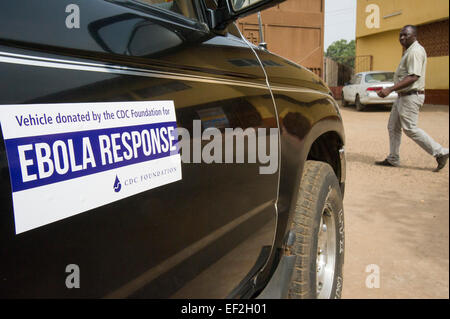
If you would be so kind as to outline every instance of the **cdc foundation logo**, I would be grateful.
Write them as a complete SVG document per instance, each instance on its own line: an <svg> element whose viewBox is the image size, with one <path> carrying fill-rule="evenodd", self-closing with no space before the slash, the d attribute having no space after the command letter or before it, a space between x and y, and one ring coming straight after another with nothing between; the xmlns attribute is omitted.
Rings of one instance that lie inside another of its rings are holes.
<svg viewBox="0 0 450 319"><path fill-rule="evenodd" d="M113 187L113 188L116 193L120 192L122 185L121 187L120 179L119 181L117 174L116 177Z"/></svg>

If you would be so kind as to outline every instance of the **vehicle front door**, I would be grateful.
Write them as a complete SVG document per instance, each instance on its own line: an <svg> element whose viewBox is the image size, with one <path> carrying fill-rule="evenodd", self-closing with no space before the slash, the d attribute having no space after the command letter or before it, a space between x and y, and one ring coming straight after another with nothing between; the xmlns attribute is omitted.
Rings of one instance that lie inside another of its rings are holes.
<svg viewBox="0 0 450 319"><path fill-rule="evenodd" d="M11 141L5 136L0 138L2 175L1 183L0 297L148 297L152 298L181 297L222 297L243 295L250 277L266 262L274 236L276 220L275 204L278 184L277 144L271 145L276 140L277 122L273 103L262 68L252 50L239 36L234 28L222 35L211 32L204 23L203 8L199 1L120 1L81 0L34 2L18 0L0 4L0 40L0 75L3 88L0 98L0 109L14 112L24 105L30 116L57 106L63 116L69 111L89 107L100 112L106 122L108 108L120 115L138 105L148 105L136 117L148 116L162 101L175 110L175 119L180 135L181 158L172 163L181 167L179 178L166 184L160 175L170 174L170 170L150 171L144 167L133 175L121 175L119 168L109 168L109 180L96 173L90 174L91 184L81 184L77 175L71 179L73 193L64 192L75 206L80 205L80 213L64 216L64 209L56 211L53 223L44 218L43 211L57 201L58 194L65 189L66 180L31 188L28 206L32 208L36 190L51 186L55 191L46 193L34 218L42 223L18 234L16 230L19 223L10 180L16 162L7 162L5 143ZM85 210L81 207L86 198L125 194L132 184L145 182L153 183L150 189L114 199L92 209ZM79 28L61 24L61 15L69 16L73 11L66 11L69 5L78 6L81 18ZM134 115L121 127L109 127L111 134L118 134L134 123ZM80 277L79 286L71 290L73 268ZM238 140L245 140L243 151L236 147ZM81 123L75 135L84 132L85 124ZM258 141L267 143L257 149L253 148ZM270 162L260 149L272 154ZM39 135L31 128L31 135Z"/></svg>

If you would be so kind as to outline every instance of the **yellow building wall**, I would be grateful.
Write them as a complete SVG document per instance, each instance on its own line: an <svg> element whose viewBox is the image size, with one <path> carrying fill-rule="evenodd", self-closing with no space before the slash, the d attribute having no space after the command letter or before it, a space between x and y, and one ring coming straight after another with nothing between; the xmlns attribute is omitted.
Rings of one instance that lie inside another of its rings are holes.
<svg viewBox="0 0 450 319"><path fill-rule="evenodd" d="M401 30L396 30L357 39L356 50L356 56L373 55L373 70L391 71L395 72L400 61L402 53L402 48L398 40L398 35ZM427 60L426 83L426 89L449 89L449 56L443 56L441 57L429 57ZM356 65L355 68L355 73L366 71L369 71Z"/></svg>
<svg viewBox="0 0 450 319"><path fill-rule="evenodd" d="M402 48L398 40L399 30L395 30L373 35L371 36L361 38L357 38L356 47L356 56L372 55L373 57L372 64L373 70L394 71L396 70L402 54ZM367 69L363 69L360 65L355 65L355 73L366 71L370 71Z"/></svg>
<svg viewBox="0 0 450 319"><path fill-rule="evenodd" d="M401 28L405 25L409 24L418 25L449 18L449 0L443 0L357 0L356 56L373 55L373 70L380 70L395 71L402 55L402 48L399 42L399 33ZM441 57L429 57L427 61L426 84L426 89L449 89L449 56ZM380 9L380 23L379 28L368 29L366 25L366 19L370 12L366 12L366 6L372 4L377 4ZM368 71L359 68L356 64L355 72ZM397 14L390 17L386 17L392 14Z"/></svg>
<svg viewBox="0 0 450 319"><path fill-rule="evenodd" d="M432 57L428 58L427 62L426 81L426 89L449 89L449 56L444 56L442 57Z"/></svg>
<svg viewBox="0 0 450 319"><path fill-rule="evenodd" d="M365 36L376 33L400 29L405 25L410 24L419 25L447 18L449 17L449 0L357 0L356 34L356 38ZM380 10L380 24L379 28L367 28L366 19L370 13L366 11L367 6L371 4L377 4Z"/></svg>

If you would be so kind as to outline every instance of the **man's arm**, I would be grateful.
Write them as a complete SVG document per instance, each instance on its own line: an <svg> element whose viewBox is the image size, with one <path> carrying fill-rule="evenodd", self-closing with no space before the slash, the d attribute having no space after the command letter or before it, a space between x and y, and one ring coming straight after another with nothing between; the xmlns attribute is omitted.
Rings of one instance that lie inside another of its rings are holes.
<svg viewBox="0 0 450 319"><path fill-rule="evenodd" d="M406 87L407 87L419 79L419 76L415 75L408 75L402 80L393 86L392 87L388 87L382 90L377 93L378 95L379 96L383 98L387 96L394 91L400 90Z"/></svg>

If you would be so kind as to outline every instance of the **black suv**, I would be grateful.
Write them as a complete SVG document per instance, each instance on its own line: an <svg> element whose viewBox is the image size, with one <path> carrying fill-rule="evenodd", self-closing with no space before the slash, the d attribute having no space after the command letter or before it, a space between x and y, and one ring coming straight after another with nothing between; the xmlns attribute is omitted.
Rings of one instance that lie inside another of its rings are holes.
<svg viewBox="0 0 450 319"><path fill-rule="evenodd" d="M16 0L0 2L0 163L1 167L0 246L0 298L43 297L78 298L339 298L341 294L344 239L343 196L345 181L344 129L338 105L322 80L307 69L248 42L233 23L236 19L279 3L274 0L57 0L37 1Z"/></svg>

